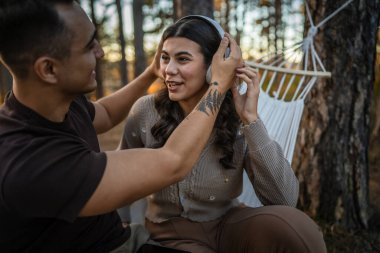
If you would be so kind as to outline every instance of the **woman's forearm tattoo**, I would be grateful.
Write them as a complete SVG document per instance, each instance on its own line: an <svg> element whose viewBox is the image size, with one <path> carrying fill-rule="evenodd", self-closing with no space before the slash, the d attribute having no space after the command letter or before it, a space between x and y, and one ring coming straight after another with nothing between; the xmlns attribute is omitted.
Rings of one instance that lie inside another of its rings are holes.
<svg viewBox="0 0 380 253"><path fill-rule="evenodd" d="M197 107L197 111L198 110L205 113L209 116L209 113L207 112L211 112L213 114L217 112L221 105L223 101L225 95L223 95L217 90L213 90L215 91L209 91L209 92L206 97L202 98ZM218 84L213 84L216 85Z"/></svg>

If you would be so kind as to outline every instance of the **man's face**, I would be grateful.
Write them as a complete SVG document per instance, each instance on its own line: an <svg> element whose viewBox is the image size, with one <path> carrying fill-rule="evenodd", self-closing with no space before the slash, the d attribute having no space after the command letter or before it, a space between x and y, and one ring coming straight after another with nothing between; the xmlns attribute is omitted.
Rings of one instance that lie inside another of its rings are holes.
<svg viewBox="0 0 380 253"><path fill-rule="evenodd" d="M57 5L58 12L65 22L72 35L71 43L70 56L64 60L62 60L61 70L59 74L59 86L62 92L72 95L82 94L93 91L96 87L97 84L95 79L96 73L95 74L96 60L104 56L104 53L99 43L95 38L95 29L93 24L80 6L76 3L73 5Z"/></svg>

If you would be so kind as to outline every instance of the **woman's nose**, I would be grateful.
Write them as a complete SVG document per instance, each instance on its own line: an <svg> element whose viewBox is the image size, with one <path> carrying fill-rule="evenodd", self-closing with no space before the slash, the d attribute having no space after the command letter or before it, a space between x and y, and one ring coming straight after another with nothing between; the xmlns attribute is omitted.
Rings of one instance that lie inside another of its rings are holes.
<svg viewBox="0 0 380 253"><path fill-rule="evenodd" d="M173 75L177 74L178 73L178 69L177 64L173 61L171 59L167 65L165 70L166 74Z"/></svg>

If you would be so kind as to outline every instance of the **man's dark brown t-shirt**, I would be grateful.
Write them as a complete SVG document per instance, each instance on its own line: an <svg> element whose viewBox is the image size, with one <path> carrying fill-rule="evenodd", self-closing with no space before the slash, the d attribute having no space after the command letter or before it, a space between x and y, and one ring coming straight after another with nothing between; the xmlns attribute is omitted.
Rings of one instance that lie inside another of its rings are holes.
<svg viewBox="0 0 380 253"><path fill-rule="evenodd" d="M127 240L130 231L122 228L119 215L115 212L102 215L87 217L77 217L80 211L95 190L102 177L106 164L106 155L99 150L99 145L95 130L92 124L95 112L92 104L88 102L84 96L79 96L71 105L64 122L56 123L50 121L18 102L12 93L9 93L4 104L0 109L0 252L107 252L117 247Z"/></svg>

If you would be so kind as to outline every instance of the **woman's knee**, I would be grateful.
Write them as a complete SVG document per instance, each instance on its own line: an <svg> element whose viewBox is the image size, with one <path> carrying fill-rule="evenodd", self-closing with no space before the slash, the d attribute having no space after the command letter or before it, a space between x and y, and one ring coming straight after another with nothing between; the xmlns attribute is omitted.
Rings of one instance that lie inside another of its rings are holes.
<svg viewBox="0 0 380 253"><path fill-rule="evenodd" d="M300 250L299 252L312 252L321 253L326 252L326 248L322 232L318 225L308 216L303 212L295 208L284 206L273 206L273 210L269 210L266 216L266 223L268 223L267 229L270 229L269 233L274 233L278 241L283 241L284 246L293 244L294 248ZM305 248L305 250L301 250L301 249Z"/></svg>
<svg viewBox="0 0 380 253"><path fill-rule="evenodd" d="M285 206L267 206L253 209L251 213L249 210L242 210L241 214L237 213L228 219L225 224L227 229L230 228L231 230L230 236L236 236L236 245L246 248L251 248L252 252L284 252L289 250L292 252L315 252L322 253L326 251L322 233L316 223L304 213L297 209Z"/></svg>

